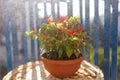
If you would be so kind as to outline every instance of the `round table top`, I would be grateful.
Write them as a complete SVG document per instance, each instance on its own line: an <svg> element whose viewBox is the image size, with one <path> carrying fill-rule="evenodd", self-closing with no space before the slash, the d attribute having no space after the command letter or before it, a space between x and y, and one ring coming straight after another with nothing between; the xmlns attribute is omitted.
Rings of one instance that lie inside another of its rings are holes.
<svg viewBox="0 0 120 80"><path fill-rule="evenodd" d="M102 72L97 66L93 65L88 62L84 60L81 64L81 65L78 71L73 75L67 78L61 79L53 76L48 72L46 71L42 62L41 61L29 62L26 64L21 65L9 72L4 76L3 80L104 80L104 77Z"/></svg>

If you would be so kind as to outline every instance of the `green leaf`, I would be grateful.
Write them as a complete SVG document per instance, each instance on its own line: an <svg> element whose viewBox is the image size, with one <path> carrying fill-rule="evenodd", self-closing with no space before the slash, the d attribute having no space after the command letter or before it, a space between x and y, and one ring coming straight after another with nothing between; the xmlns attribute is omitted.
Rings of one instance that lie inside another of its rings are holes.
<svg viewBox="0 0 120 80"><path fill-rule="evenodd" d="M25 33L27 37L27 39L30 39L31 35L30 32L26 31Z"/></svg>
<svg viewBox="0 0 120 80"><path fill-rule="evenodd" d="M74 50L74 53L77 58L79 57L80 52L78 50Z"/></svg>
<svg viewBox="0 0 120 80"><path fill-rule="evenodd" d="M62 55L63 51L62 49L59 49L58 53L59 59Z"/></svg>
<svg viewBox="0 0 120 80"><path fill-rule="evenodd" d="M73 49L68 46L66 46L66 51L68 58L70 58L73 52Z"/></svg>

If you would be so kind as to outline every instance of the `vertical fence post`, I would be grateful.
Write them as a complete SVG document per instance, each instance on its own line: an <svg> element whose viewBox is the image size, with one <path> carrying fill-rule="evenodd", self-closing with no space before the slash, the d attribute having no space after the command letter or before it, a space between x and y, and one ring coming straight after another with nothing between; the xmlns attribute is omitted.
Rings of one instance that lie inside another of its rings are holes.
<svg viewBox="0 0 120 80"><path fill-rule="evenodd" d="M55 19L56 16L55 15L55 1L53 0L51 0L51 7L52 15Z"/></svg>
<svg viewBox="0 0 120 80"><path fill-rule="evenodd" d="M27 39L25 35L26 27L26 16L25 12L26 14L25 3L26 2L22 1L21 6L21 11L22 15L21 13L22 17L21 15L22 23L21 22L22 27L22 40L23 44L24 56L24 63L27 63L28 61L28 50L27 43Z"/></svg>
<svg viewBox="0 0 120 80"><path fill-rule="evenodd" d="M82 8L83 4L82 6L83 2L82 0L79 0L79 4L80 8L79 7L80 11L80 16L82 26L83 24L83 6Z"/></svg>
<svg viewBox="0 0 120 80"><path fill-rule="evenodd" d="M59 1L57 0L57 18L60 18L60 10Z"/></svg>
<svg viewBox="0 0 120 80"><path fill-rule="evenodd" d="M35 6L35 11L36 15L35 13L36 21L36 27L37 31L39 31L40 25L40 20L38 14L38 9L37 5L38 5L36 1ZM40 52L41 54L40 49L40 43L41 42L37 41L37 45L38 55L37 53L38 57L37 57L39 61L40 58Z"/></svg>
<svg viewBox="0 0 120 80"><path fill-rule="evenodd" d="M2 80L1 75L2 74L1 71L1 64L0 67L0 80Z"/></svg>
<svg viewBox="0 0 120 80"><path fill-rule="evenodd" d="M111 74L112 80L118 80L117 77L117 54L118 40L118 0L114 0L112 4L113 11L112 12L112 69Z"/></svg>
<svg viewBox="0 0 120 80"><path fill-rule="evenodd" d="M110 80L110 0L105 0L105 4L104 2L105 6L104 13L105 11L104 16L104 72L105 80Z"/></svg>
<svg viewBox="0 0 120 80"><path fill-rule="evenodd" d="M10 14L11 12L11 20L10 18L11 22L12 33L12 37L13 49L13 61L14 65L13 63L14 67L16 67L19 65L18 61L19 63L19 59L18 54L19 56L18 51L18 44L17 31L16 17L16 16L15 12L16 14L15 10L16 12L15 7L16 6L14 2L11 2L9 3L11 8ZM8 23L7 22L7 24L8 24Z"/></svg>
<svg viewBox="0 0 120 80"><path fill-rule="evenodd" d="M90 22L89 19L90 21L89 14L89 6L90 8L89 3L90 5L89 0L86 0L85 3L85 28L87 32L87 35L90 36ZM90 54L89 56L90 49L90 45L87 47L89 48L89 52L86 52L86 58L89 62L90 58ZM88 42L90 43L90 38L88 38Z"/></svg>
<svg viewBox="0 0 120 80"><path fill-rule="evenodd" d="M30 22L30 27L31 31L33 26L34 28L33 17L33 1L31 0L29 0L29 10ZM35 61L35 43L33 39L29 40L31 41L31 56L33 61Z"/></svg>
<svg viewBox="0 0 120 80"><path fill-rule="evenodd" d="M94 11L95 14L94 19L94 53L95 51L94 57L94 61L95 65L97 65L98 67L99 63L99 55L98 51L99 47L99 13L98 9L99 11L98 5L99 7L99 2L100 1L96 0L94 2L95 13Z"/></svg>
<svg viewBox="0 0 120 80"><path fill-rule="evenodd" d="M7 71L13 70L12 69L12 58L11 54L12 56L11 52L10 39L10 28L8 27L10 27L8 23L9 23L8 18L9 13L8 15L9 11L8 13L8 7L7 2L6 4L4 0L2 0L1 4L2 3L3 19L4 25L4 30L6 43L6 48L7 62Z"/></svg>
<svg viewBox="0 0 120 80"><path fill-rule="evenodd" d="M44 3L44 15L45 23L47 20L47 16L48 18L47 13L47 6L46 8L47 4L46 6L47 1L45 0Z"/></svg>
<svg viewBox="0 0 120 80"><path fill-rule="evenodd" d="M73 16L73 0L69 0L68 5L68 14L69 16Z"/></svg>

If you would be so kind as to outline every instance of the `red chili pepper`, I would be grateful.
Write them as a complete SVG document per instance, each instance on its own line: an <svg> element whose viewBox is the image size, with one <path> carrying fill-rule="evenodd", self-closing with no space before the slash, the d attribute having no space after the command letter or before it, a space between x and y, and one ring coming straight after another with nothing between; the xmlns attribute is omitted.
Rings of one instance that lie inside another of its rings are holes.
<svg viewBox="0 0 120 80"><path fill-rule="evenodd" d="M56 25L56 22L53 23Z"/></svg>
<svg viewBox="0 0 120 80"><path fill-rule="evenodd" d="M68 36L69 35L73 34L73 30L71 29L70 28L67 32Z"/></svg>
<svg viewBox="0 0 120 80"><path fill-rule="evenodd" d="M36 28L32 27L32 31L35 31L35 29Z"/></svg>
<svg viewBox="0 0 120 80"><path fill-rule="evenodd" d="M47 35L45 38L47 42L49 38L49 37Z"/></svg>
<svg viewBox="0 0 120 80"><path fill-rule="evenodd" d="M79 43L78 46L78 48L81 48L82 47Z"/></svg>
<svg viewBox="0 0 120 80"><path fill-rule="evenodd" d="M74 32L73 35L74 37L78 37L78 33L76 32Z"/></svg>
<svg viewBox="0 0 120 80"><path fill-rule="evenodd" d="M66 19L70 19L69 18L68 14L67 16L65 16Z"/></svg>
<svg viewBox="0 0 120 80"><path fill-rule="evenodd" d="M61 34L62 33L64 32L62 28L59 29Z"/></svg>
<svg viewBox="0 0 120 80"><path fill-rule="evenodd" d="M48 24L53 21L53 17L51 15L48 19Z"/></svg>
<svg viewBox="0 0 120 80"><path fill-rule="evenodd" d="M86 42L87 40L84 36L82 39L83 42Z"/></svg>
<svg viewBox="0 0 120 80"><path fill-rule="evenodd" d="M83 29L82 25L80 28L81 32Z"/></svg>
<svg viewBox="0 0 120 80"><path fill-rule="evenodd" d="M81 26L80 29L80 31L85 32L86 32L84 28Z"/></svg>
<svg viewBox="0 0 120 80"><path fill-rule="evenodd" d="M48 20L48 24L51 22L49 18Z"/></svg>
<svg viewBox="0 0 120 80"><path fill-rule="evenodd" d="M74 32L76 32L78 31L74 29Z"/></svg>
<svg viewBox="0 0 120 80"><path fill-rule="evenodd" d="M66 22L63 22L64 27L66 27L67 26Z"/></svg>
<svg viewBox="0 0 120 80"><path fill-rule="evenodd" d="M59 22L63 22L64 20L64 18L62 17L60 17Z"/></svg>
<svg viewBox="0 0 120 80"><path fill-rule="evenodd" d="M76 26L81 25L79 24L81 23L77 22Z"/></svg>

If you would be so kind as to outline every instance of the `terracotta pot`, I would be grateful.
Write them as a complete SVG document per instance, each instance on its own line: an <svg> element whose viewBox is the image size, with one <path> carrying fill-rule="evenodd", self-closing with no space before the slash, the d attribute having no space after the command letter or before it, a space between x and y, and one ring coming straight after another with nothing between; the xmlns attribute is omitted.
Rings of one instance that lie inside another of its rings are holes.
<svg viewBox="0 0 120 80"><path fill-rule="evenodd" d="M83 56L77 59L71 60L53 60L47 59L43 57L41 57L41 59L43 62L46 70L54 76L56 77L63 78L68 77L74 74L79 68L81 63L85 58L85 56Z"/></svg>

